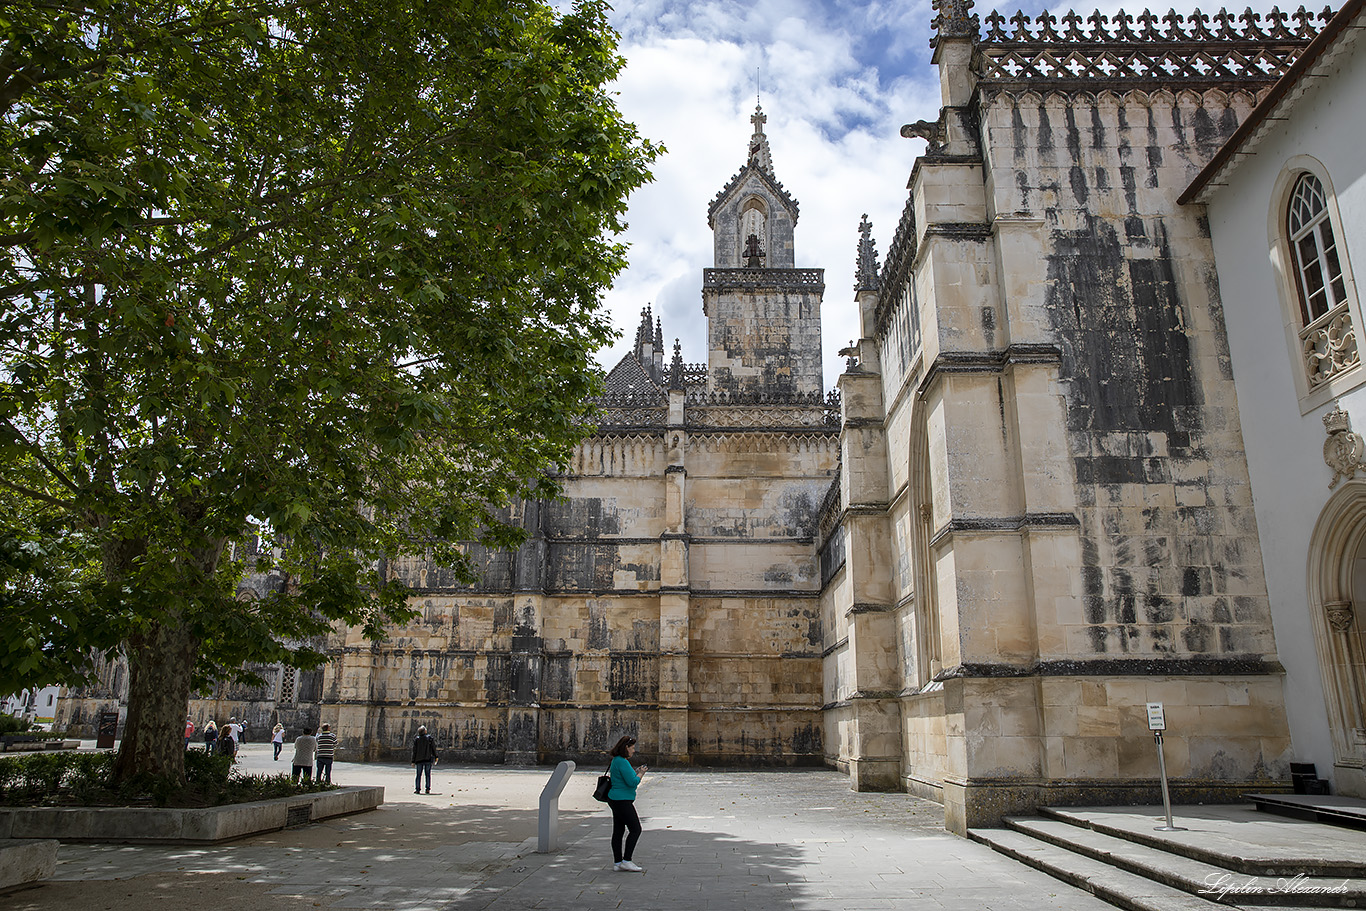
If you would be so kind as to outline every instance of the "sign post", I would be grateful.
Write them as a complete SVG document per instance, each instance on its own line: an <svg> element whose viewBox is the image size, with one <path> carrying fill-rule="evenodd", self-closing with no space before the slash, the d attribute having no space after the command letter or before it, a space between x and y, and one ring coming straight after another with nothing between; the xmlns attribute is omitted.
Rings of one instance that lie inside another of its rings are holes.
<svg viewBox="0 0 1366 911"><path fill-rule="evenodd" d="M1163 703L1147 703L1146 707L1149 730L1153 731L1155 736L1166 825L1155 827L1155 831L1187 831L1183 828L1174 826L1173 822L1167 777L1163 752L1163 732L1166 728L1164 708Z"/></svg>
<svg viewBox="0 0 1366 911"><path fill-rule="evenodd" d="M119 712L100 712L97 717L96 727L97 737L96 749L113 749L115 742L119 717Z"/></svg>

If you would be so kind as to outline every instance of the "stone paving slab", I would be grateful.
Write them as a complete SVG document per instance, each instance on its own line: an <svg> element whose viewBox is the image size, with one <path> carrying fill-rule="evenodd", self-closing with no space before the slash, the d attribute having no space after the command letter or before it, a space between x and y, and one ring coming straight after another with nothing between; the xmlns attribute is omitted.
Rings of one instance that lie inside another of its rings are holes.
<svg viewBox="0 0 1366 911"><path fill-rule="evenodd" d="M942 909L1000 911L1101 911L1110 905L988 849L944 832L940 806L903 794L855 794L842 774L827 771L650 773L636 803L646 828L635 856L645 875L614 873L610 860L610 813L591 799L593 774L575 774L561 800L562 850L554 854L535 854L536 802L551 769L439 767L434 779L442 795L411 795L411 769L401 765L337 763L333 777L338 783L386 787L386 803L368 814L331 820L215 846L63 845L55 877L46 885L6 897L6 911L67 911L74 906L103 911L166 911L222 900L257 911L366 908L381 911L584 909L799 911L938 911ZM268 745L248 744L241 763L249 771L275 771Z"/></svg>

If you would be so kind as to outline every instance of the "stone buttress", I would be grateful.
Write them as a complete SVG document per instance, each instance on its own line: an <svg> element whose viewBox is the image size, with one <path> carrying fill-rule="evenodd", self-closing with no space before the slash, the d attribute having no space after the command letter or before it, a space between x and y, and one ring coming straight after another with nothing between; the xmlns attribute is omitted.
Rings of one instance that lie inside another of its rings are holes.
<svg viewBox="0 0 1366 911"><path fill-rule="evenodd" d="M944 802L947 824L956 832L1047 803L1125 803L1157 800L1155 750L1143 716L1147 701L1167 706L1167 764L1179 800L1227 800L1285 777L1290 744L1210 239L1201 215L1177 205L1177 196L1313 36L1312 15L1242 16L1093 16L988 17L985 36L967 1L939 0L934 47L943 90L940 117L902 130L929 143L911 173L909 199L874 290L860 280L862 332L840 384L844 399L842 486L822 514L822 555L833 555L823 599L828 630L826 747L829 760L852 771L856 786L898 785Z"/></svg>

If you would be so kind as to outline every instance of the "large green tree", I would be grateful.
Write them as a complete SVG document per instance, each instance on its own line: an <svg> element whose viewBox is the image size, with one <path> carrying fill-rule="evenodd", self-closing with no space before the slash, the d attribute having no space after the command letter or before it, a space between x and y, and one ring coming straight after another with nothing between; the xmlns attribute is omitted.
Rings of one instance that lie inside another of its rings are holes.
<svg viewBox="0 0 1366 911"><path fill-rule="evenodd" d="M0 690L25 679L86 674L89 653L125 653L130 667L129 706L117 775L184 776L179 724L193 689L253 662L317 663L321 656L289 644L323 633L337 619L374 633L407 612L403 586L376 574L379 558L421 553L460 568L459 540L510 547L519 533L495 519L509 501L554 493L546 474L582 435L595 382L590 355L610 337L600 293L625 263L618 233L628 193L646 181L655 149L622 120L606 88L621 66L604 3L582 0L569 12L528 0L180 0L9 1L0 11L0 591ZM243 573L259 568L232 545L257 533L292 584L256 601L233 597Z"/></svg>

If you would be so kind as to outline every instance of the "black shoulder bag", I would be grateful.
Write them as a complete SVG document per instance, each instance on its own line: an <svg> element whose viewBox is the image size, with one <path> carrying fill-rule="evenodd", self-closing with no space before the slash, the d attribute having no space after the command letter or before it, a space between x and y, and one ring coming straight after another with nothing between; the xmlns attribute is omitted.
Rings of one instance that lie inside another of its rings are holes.
<svg viewBox="0 0 1366 911"><path fill-rule="evenodd" d="M612 785L612 781L609 766L609 771L599 776L593 794L594 799L600 802L608 802L608 793Z"/></svg>

